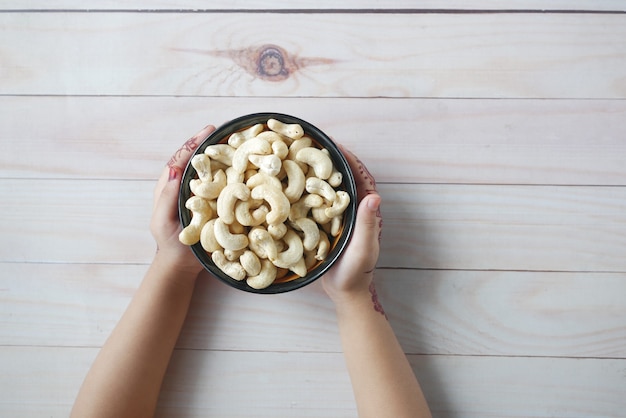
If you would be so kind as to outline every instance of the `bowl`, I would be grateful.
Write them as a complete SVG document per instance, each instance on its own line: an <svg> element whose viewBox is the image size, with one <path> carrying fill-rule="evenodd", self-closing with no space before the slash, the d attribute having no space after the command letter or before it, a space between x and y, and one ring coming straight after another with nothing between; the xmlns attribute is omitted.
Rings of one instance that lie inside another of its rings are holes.
<svg viewBox="0 0 626 418"><path fill-rule="evenodd" d="M343 215L343 224L340 234L336 237L331 237L331 248L326 258L310 269L303 278L291 272L264 289L256 289L249 286L245 280L238 281L225 274L213 262L210 253L206 252L200 243L189 246L205 269L218 279L230 286L243 291L262 294L274 294L292 291L303 287L319 279L339 258L349 242L353 232L356 219L357 197L354 176L347 161L335 143L324 132L308 122L293 116L279 113L256 113L239 117L228 122L219 127L202 142L195 151L192 157L201 153L210 145L221 143L226 143L231 134L245 129L256 124L265 124L268 119L275 119L287 124L298 124L303 128L306 135L312 138L314 145L320 148L326 148L336 169L341 172L343 179L341 185L334 189L346 191L350 197L350 202ZM190 188L190 181L198 176L194 167L189 162L183 174L178 204L180 221L183 228L190 223L192 214L185 206L186 201L193 195Z"/></svg>

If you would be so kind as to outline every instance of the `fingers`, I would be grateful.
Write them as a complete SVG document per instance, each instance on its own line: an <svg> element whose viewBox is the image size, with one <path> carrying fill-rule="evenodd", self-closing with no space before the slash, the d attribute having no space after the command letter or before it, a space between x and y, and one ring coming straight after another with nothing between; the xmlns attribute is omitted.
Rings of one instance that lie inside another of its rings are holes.
<svg viewBox="0 0 626 418"><path fill-rule="evenodd" d="M353 237L350 245L355 252L355 259L362 259L363 264L360 270L361 273L369 273L373 272L377 261L382 227L382 219L380 216L380 208L381 198L376 192L368 195L360 202L357 213L356 224Z"/></svg>
<svg viewBox="0 0 626 418"><path fill-rule="evenodd" d="M361 160L344 146L340 145L340 147L347 161L354 176L357 189L357 199L360 201L369 194L376 193L376 183L375 179Z"/></svg>
<svg viewBox="0 0 626 418"><path fill-rule="evenodd" d="M183 172L190 158L201 142L215 130L215 126L208 125L188 140L175 152L167 163L158 181L154 191L154 206L156 207L157 203L166 184L167 183L181 178Z"/></svg>
<svg viewBox="0 0 626 418"><path fill-rule="evenodd" d="M193 153L202 141L212 133L215 129L213 125L208 125L203 129L184 143L173 155L166 165L166 168L168 176L168 182L180 177L190 158Z"/></svg>

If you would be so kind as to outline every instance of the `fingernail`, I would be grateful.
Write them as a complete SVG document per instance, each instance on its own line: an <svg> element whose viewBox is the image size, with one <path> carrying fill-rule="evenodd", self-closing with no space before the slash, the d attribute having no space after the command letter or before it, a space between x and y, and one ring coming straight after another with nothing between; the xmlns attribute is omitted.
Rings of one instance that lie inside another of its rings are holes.
<svg viewBox="0 0 626 418"><path fill-rule="evenodd" d="M172 181L177 179L179 174L179 169L178 171L177 167L171 167L170 166L169 171L168 181Z"/></svg>
<svg viewBox="0 0 626 418"><path fill-rule="evenodd" d="M378 211L378 210L380 206L381 200L380 196L377 196L373 197L368 197L367 208L374 212Z"/></svg>

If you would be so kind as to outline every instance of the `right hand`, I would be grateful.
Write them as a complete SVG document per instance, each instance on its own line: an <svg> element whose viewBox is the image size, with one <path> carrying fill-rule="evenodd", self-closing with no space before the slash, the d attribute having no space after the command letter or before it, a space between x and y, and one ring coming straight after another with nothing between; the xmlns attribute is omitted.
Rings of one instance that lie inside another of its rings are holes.
<svg viewBox="0 0 626 418"><path fill-rule="evenodd" d="M355 177L357 192L358 208L355 229L350 242L336 264L323 276L322 281L324 289L330 298L336 303L342 300L362 293L369 294L375 268L378 260L382 223L380 208L381 198L376 189L376 182L363 163L353 154L342 147L343 152Z"/></svg>

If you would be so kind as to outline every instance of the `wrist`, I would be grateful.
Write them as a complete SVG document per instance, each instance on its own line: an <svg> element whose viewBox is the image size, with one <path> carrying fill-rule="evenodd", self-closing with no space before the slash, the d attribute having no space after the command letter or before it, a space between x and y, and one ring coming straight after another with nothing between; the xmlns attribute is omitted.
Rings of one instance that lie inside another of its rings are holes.
<svg viewBox="0 0 626 418"><path fill-rule="evenodd" d="M157 251L152 262L152 266L156 268L167 276L172 278L177 282L195 282L202 270L202 266L196 261L192 263L181 263L179 257L174 256L162 251Z"/></svg>

